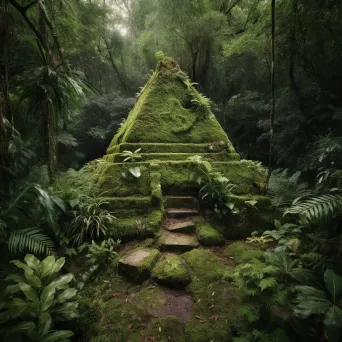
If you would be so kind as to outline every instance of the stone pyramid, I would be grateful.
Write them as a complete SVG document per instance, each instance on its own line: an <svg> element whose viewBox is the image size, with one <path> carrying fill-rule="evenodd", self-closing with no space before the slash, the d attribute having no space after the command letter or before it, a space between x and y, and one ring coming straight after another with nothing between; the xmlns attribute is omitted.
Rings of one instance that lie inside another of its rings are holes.
<svg viewBox="0 0 342 342"><path fill-rule="evenodd" d="M141 232L152 235L160 229L164 215L164 204L168 196L197 196L199 185L190 177L200 163L210 163L212 167L221 172L236 185L234 195L236 201L244 201L258 197L260 203L267 200L259 196L263 178L255 163L248 161L241 161L229 139L211 111L209 101L197 91L187 76L173 59L163 56L159 60L155 71L140 93L136 103L125 122L114 137L104 157L105 162L99 177L98 188L99 193L109 205L110 209L117 215L118 219L112 233L126 240L137 237ZM125 155L124 151L135 151L139 149L140 158L134 161L124 162Z"/></svg>

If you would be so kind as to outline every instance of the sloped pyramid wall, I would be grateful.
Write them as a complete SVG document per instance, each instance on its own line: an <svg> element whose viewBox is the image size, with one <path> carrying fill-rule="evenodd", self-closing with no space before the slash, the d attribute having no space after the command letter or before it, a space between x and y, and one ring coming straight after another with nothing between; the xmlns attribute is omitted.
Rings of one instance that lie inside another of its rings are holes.
<svg viewBox="0 0 342 342"><path fill-rule="evenodd" d="M112 233L128 239L136 237L142 227L151 234L160 228L164 210L163 204L165 195L175 194L197 195L199 186L189 177L198 166L195 156L199 156L202 162L210 162L213 167L221 172L235 184L236 200L244 201L258 196L263 179L255 164L249 161L241 161L229 139L211 111L208 99L198 93L189 79L180 69L177 63L172 58L162 57L158 62L156 70L141 92L135 106L113 139L104 158L106 162L98 183L99 192L110 205L119 218ZM136 151L139 147L142 158L137 162L124 162L123 151ZM130 172L132 168L139 169L140 177L136 177ZM268 200L258 197L260 203Z"/></svg>

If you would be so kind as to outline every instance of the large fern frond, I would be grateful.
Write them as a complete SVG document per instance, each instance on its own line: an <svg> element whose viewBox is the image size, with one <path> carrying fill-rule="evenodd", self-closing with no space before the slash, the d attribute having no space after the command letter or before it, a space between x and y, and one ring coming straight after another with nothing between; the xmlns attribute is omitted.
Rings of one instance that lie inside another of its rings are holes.
<svg viewBox="0 0 342 342"><path fill-rule="evenodd" d="M336 216L336 215L341 214L342 204L342 196L337 194L328 194L314 197L303 200L295 201L291 207L285 211L284 215L291 214L300 215L303 223L306 224L318 223L323 221L327 222Z"/></svg>
<svg viewBox="0 0 342 342"><path fill-rule="evenodd" d="M9 249L11 253L23 252L29 252L36 255L39 254L43 254L47 255L51 254L54 249L54 243L47 235L43 234L41 230L33 228L24 229L12 232L9 237L8 244Z"/></svg>

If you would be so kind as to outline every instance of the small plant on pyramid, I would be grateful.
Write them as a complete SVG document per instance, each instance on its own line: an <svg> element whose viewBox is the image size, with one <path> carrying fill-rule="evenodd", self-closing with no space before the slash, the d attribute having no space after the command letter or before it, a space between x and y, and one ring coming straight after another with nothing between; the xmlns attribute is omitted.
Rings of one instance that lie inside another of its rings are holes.
<svg viewBox="0 0 342 342"><path fill-rule="evenodd" d="M134 151L134 152L126 150L122 152L122 156L126 158L122 161L125 162L131 161L133 162L137 160L142 158L142 156L139 152L141 151L141 148L138 149Z"/></svg>

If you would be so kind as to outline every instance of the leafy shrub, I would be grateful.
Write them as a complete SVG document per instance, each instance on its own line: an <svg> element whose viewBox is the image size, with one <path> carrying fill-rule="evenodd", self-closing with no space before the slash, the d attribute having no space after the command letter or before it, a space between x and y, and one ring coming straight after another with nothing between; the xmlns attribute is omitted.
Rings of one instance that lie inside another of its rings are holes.
<svg viewBox="0 0 342 342"><path fill-rule="evenodd" d="M5 279L14 283L14 285L8 285L5 291L6 299L0 306L0 324L6 327L0 330L4 340L18 341L27 340L35 342L38 341L46 342L51 341L69 341L69 337L73 336L72 331L53 330L54 321L60 321L73 319L78 315L77 311L78 303L74 300L78 290L69 287L69 283L74 279L71 273L59 276L59 272L65 263L64 257L56 260L54 256L49 256L41 261L32 255L27 254L25 258L25 263L17 260L11 262L25 274L11 274Z"/></svg>
<svg viewBox="0 0 342 342"><path fill-rule="evenodd" d="M29 184L15 192L10 200L4 208L0 208L0 241L7 244L11 253L27 251L38 254L50 254L54 248L54 243L51 236L58 241L60 237L60 227L58 221L59 213L65 211L65 204L63 200L57 196L52 196L38 184ZM27 225L25 227L18 227L18 223Z"/></svg>
<svg viewBox="0 0 342 342"><path fill-rule="evenodd" d="M202 200L206 200L210 201L213 205L215 212L220 215L224 215L230 212L236 215L239 211L234 204L230 199L231 192L235 185L230 183L229 179L223 176L220 172L213 170L209 163L204 163L199 165L196 174L192 175L192 176L201 187L199 191L199 194Z"/></svg>
<svg viewBox="0 0 342 342"><path fill-rule="evenodd" d="M130 161L134 162L135 161L142 158L142 156L139 152L141 151L141 148L139 148L133 152L127 150L122 152L122 156L126 157L125 158L123 161L123 162Z"/></svg>
<svg viewBox="0 0 342 342"><path fill-rule="evenodd" d="M85 256L88 258L87 263L93 266L95 265L100 268L106 265L114 260L117 254L115 251L120 244L121 242L120 240L114 241L114 240L110 238L106 240L104 240L100 243L102 244L98 244L93 241L89 247L89 253Z"/></svg>
<svg viewBox="0 0 342 342"><path fill-rule="evenodd" d="M324 272L325 291L309 286L297 286L296 289L298 293L296 300L297 306L296 304L295 313L300 317L309 317L313 315L318 315L323 322L326 336L329 342L338 342L339 340L342 324L342 276L337 275L333 270L329 269Z"/></svg>
<svg viewBox="0 0 342 342"><path fill-rule="evenodd" d="M79 210L74 212L74 218L71 222L69 228L69 233L74 244L81 245L85 238L85 237L96 238L106 235L106 232L109 225L113 224L115 218L109 211L102 208L105 205L109 203L106 202L95 201L89 205L81 206Z"/></svg>

